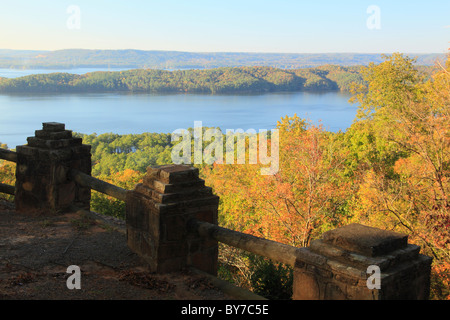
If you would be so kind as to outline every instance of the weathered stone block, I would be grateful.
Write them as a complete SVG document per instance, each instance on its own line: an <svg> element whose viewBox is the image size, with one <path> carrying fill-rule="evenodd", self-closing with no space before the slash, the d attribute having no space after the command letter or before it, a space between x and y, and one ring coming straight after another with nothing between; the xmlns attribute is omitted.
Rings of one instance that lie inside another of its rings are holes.
<svg viewBox="0 0 450 320"><path fill-rule="evenodd" d="M72 131L68 130L52 132L53 131L40 130L36 130L35 133L35 137L41 139L48 140L52 140L71 139L72 137Z"/></svg>
<svg viewBox="0 0 450 320"><path fill-rule="evenodd" d="M44 123L43 124L43 130L50 132L55 132L64 131L65 129L65 124L56 122L46 122Z"/></svg>
<svg viewBox="0 0 450 320"><path fill-rule="evenodd" d="M319 284L317 279L312 273L296 268L294 271L293 294L293 300L318 300L321 298Z"/></svg>
<svg viewBox="0 0 450 320"><path fill-rule="evenodd" d="M211 248L210 250L206 250L198 251L188 256L188 264L194 266L198 269L206 272L213 275L217 276L218 258L218 248Z"/></svg>
<svg viewBox="0 0 450 320"><path fill-rule="evenodd" d="M81 187L70 181L69 175L70 169L77 169L87 174L91 174L91 161L90 146L83 146L81 138L72 138L72 132L65 129L65 124L51 122L43 124L43 130L36 130L36 136L27 138L29 145L17 147L16 194L15 200L17 211L29 214L51 215L66 211L74 204L89 211L90 205L90 189Z"/></svg>
<svg viewBox="0 0 450 320"><path fill-rule="evenodd" d="M171 184L179 182L183 182L194 181L198 180L199 172L198 168L193 167L186 165L162 165L164 166L149 167L147 171L147 179L144 179L144 184L146 181L150 181L150 179L155 179L167 184Z"/></svg>
<svg viewBox="0 0 450 320"><path fill-rule="evenodd" d="M370 300L416 299L427 299L429 294L431 258L419 254L419 247L407 243L407 236L392 232L359 225L349 225L323 234L323 239L313 241L310 247L300 250L294 268L294 282L293 299ZM369 267L378 267L380 272L379 277L380 287L373 287L368 285L368 281L373 272L368 272Z"/></svg>
<svg viewBox="0 0 450 320"><path fill-rule="evenodd" d="M37 138L32 137L27 139L30 146L39 147L37 148L57 149L61 149L70 147L79 146L82 144L82 139L80 138L63 139L57 140L45 140Z"/></svg>
<svg viewBox="0 0 450 320"><path fill-rule="evenodd" d="M183 239L186 239L187 232L186 227L188 217L184 214L180 214L178 215L173 215L162 217L161 218L162 238L167 241L183 241Z"/></svg>
<svg viewBox="0 0 450 320"><path fill-rule="evenodd" d="M358 224L352 224L323 233L323 241L352 252L359 253L371 257L386 254L397 249L403 248L407 246L408 236L391 231L387 231Z"/></svg>
<svg viewBox="0 0 450 320"><path fill-rule="evenodd" d="M57 204L58 208L66 208L70 206L74 201L76 197L76 185L74 181L63 184L59 184L58 186L57 195Z"/></svg>
<svg viewBox="0 0 450 320"><path fill-rule="evenodd" d="M157 249L150 252L141 252L137 250L146 250L141 245L129 242L142 241L142 237L129 236L128 241L131 249L146 259L152 271L162 273L176 271L192 264L202 270L213 274L217 273L217 264L218 248L217 241L203 240L197 235L189 234L187 227L188 221L193 218L200 218L210 222L217 222L218 197L213 195L210 188L206 187L203 180L198 178L198 169L182 165L149 167L142 184L138 184L130 194L127 200L127 229L141 231L143 235L150 239Z"/></svg>

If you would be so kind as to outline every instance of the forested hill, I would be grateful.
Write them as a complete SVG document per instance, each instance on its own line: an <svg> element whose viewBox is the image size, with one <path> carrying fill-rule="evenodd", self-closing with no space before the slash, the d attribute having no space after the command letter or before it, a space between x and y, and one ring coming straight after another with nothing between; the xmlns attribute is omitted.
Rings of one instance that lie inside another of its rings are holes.
<svg viewBox="0 0 450 320"><path fill-rule="evenodd" d="M153 69L198 69L226 67L259 66L266 66L285 69L294 69L310 67L316 67L328 64L344 66L367 65L371 62L378 63L383 61L381 54L359 53L266 53L219 52L208 53L172 51L120 50L98 50L76 49L66 49L51 51L21 50L0 50L0 68L27 69L57 69L88 68ZM445 55L437 53L423 54L410 53L408 56L417 58L417 65L434 65L437 58L445 60Z"/></svg>
<svg viewBox="0 0 450 320"><path fill-rule="evenodd" d="M36 74L12 79L0 78L0 92L6 93L21 92L105 92L118 91L168 93L173 92L204 93L253 93L283 91L328 91L337 90L348 91L352 82L361 83L362 78L359 72L360 67L345 67L328 65L315 68L293 69L280 69L269 67L228 67L212 69L200 69L171 71L148 69L140 69L111 72L94 72L81 75L66 73Z"/></svg>

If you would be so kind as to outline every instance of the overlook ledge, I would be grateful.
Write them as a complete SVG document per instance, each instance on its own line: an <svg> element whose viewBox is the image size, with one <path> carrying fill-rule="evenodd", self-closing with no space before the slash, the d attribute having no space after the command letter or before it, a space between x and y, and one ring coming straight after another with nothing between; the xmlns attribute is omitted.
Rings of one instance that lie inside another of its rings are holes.
<svg viewBox="0 0 450 320"><path fill-rule="evenodd" d="M127 247L123 222L84 211L72 212L44 218L19 214L15 212L14 205L0 199L0 299L5 300L228 300L232 298L219 289L206 277L189 270L162 275L148 272L146 263ZM78 265L81 270L81 290L69 290L66 285L67 280L70 275L67 271L69 265Z"/></svg>

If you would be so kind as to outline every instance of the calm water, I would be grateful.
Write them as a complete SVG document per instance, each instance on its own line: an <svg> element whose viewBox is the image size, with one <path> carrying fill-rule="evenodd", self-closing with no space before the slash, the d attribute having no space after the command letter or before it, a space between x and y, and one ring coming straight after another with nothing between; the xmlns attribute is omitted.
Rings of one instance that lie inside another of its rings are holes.
<svg viewBox="0 0 450 320"><path fill-rule="evenodd" d="M35 74L44 74L60 72L65 73L79 74L83 74L96 71L121 71L127 69L113 68L105 68L101 69L97 68L86 68L64 69L14 69L0 68L0 77L9 78L16 78L30 75Z"/></svg>
<svg viewBox="0 0 450 320"><path fill-rule="evenodd" d="M151 132L170 133L177 129L194 127L194 121L202 121L203 127L220 127L223 133L228 129L270 129L275 128L277 121L286 115L293 116L296 112L299 117L307 118L316 123L320 120L326 129L331 131L346 130L351 124L356 114L356 106L348 103L349 95L334 92L321 94L313 93L275 93L256 95L218 95L174 94L170 95L113 93L99 94L18 95L0 95L0 141L12 148L26 143L26 137L34 135L34 130L42 128L42 122L64 122L67 129L87 134L112 132L121 134Z"/></svg>

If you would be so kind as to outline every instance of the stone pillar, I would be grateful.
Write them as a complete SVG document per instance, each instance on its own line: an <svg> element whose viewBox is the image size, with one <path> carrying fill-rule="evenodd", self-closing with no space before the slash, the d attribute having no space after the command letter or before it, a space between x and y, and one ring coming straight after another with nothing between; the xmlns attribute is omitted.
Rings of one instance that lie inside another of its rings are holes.
<svg viewBox="0 0 450 320"><path fill-rule="evenodd" d="M67 211L72 204L89 211L90 205L90 189L81 187L69 179L68 174L70 169L76 169L90 175L91 171L91 147L82 143L82 138L72 138L72 131L65 130L65 125L61 123L49 122L43 124L43 130L35 130L35 136L27 139L29 145L17 146L16 192L15 199L16 211L26 214L51 215Z"/></svg>
<svg viewBox="0 0 450 320"><path fill-rule="evenodd" d="M324 233L322 239L313 241L309 247L303 249L296 262L294 270L294 278L293 299L298 300L391 300L400 299L405 300L428 299L429 295L431 263L433 258L419 254L420 247L408 243L408 236L401 234L356 224L353 224ZM380 282L375 281L377 275L375 268L379 268Z"/></svg>
<svg viewBox="0 0 450 320"><path fill-rule="evenodd" d="M160 273L179 271L188 266L193 266L205 272L216 275L217 271L218 247L217 240L205 240L199 236L188 232L187 223L192 218L211 223L217 224L218 208L219 197L212 194L211 188L204 186L204 180L200 179L198 169L185 165L169 165L149 168L142 184L138 184L133 191L128 194L126 205L127 242L129 248L147 261L150 271Z"/></svg>

